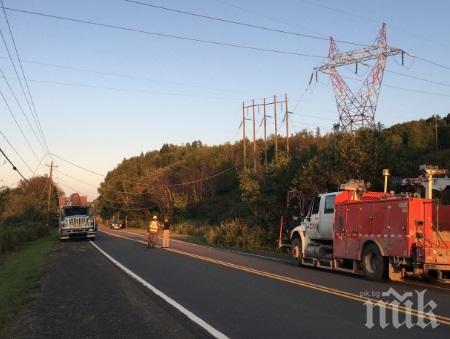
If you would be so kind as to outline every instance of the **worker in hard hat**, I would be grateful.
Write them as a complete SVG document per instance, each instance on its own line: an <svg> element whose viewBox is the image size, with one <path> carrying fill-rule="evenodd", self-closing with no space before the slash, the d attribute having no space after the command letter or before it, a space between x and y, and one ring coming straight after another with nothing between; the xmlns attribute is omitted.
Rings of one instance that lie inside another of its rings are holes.
<svg viewBox="0 0 450 339"><path fill-rule="evenodd" d="M160 228L160 224L158 220L158 217L155 215L149 223L148 228L148 247L151 248L155 247L156 242L158 234Z"/></svg>
<svg viewBox="0 0 450 339"><path fill-rule="evenodd" d="M167 217L164 219L163 226L163 237L162 246L163 248L167 248L169 247L169 243L170 231L169 232L170 227L170 223L168 218Z"/></svg>

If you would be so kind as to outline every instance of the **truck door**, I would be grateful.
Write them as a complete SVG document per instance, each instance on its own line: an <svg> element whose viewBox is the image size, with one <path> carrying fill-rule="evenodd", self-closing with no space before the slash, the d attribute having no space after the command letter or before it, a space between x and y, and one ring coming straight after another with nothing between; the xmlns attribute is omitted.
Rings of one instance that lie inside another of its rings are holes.
<svg viewBox="0 0 450 339"><path fill-rule="evenodd" d="M332 194L324 196L323 208L319 209L321 210L318 227L318 231L322 239L333 239L333 227L335 207L335 203L336 195Z"/></svg>
<svg viewBox="0 0 450 339"><path fill-rule="evenodd" d="M314 200L310 209L309 224L307 227L306 232L311 239L316 239L320 237L320 235L318 231L320 217L320 211L321 197L317 196Z"/></svg>

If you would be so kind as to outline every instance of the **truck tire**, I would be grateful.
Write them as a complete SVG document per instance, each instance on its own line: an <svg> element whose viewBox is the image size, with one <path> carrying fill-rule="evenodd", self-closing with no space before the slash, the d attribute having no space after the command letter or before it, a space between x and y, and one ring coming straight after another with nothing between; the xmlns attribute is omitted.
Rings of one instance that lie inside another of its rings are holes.
<svg viewBox="0 0 450 339"><path fill-rule="evenodd" d="M384 280L387 277L388 261L382 256L380 251L376 245L372 243L368 243L364 248L362 256L362 266L364 273L365 277L371 280L378 281Z"/></svg>
<svg viewBox="0 0 450 339"><path fill-rule="evenodd" d="M301 266L302 264L302 248L301 239L299 238L295 238L292 240L291 257L293 261L296 265Z"/></svg>

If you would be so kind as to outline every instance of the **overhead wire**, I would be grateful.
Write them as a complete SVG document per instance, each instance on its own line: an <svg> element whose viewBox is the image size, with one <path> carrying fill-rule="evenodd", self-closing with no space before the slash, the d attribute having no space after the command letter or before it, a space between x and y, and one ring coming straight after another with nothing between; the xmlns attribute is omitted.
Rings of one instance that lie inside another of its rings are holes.
<svg viewBox="0 0 450 339"><path fill-rule="evenodd" d="M321 8L336 12L365 21L370 21L381 24L386 21L375 18L361 15L357 14L353 11L348 11L341 8L331 7L333 6L326 5L309 0L297 0L299 1L315 7ZM389 26L396 30L401 31L414 37L417 39L419 39L435 44L448 47L448 45L444 44L440 41L439 42L434 40L409 31L389 23Z"/></svg>
<svg viewBox="0 0 450 339"><path fill-rule="evenodd" d="M109 76L132 80L138 80L158 83L191 88L200 89L204 89L212 91L228 92L239 93L243 93L240 91L229 89L223 89L214 87L181 83L172 81L168 81L139 76L129 74L121 73L109 72L92 69L76 67L75 66L58 64L50 63L34 60L26 59L22 59L22 63L26 63L62 69L66 69L74 71L83 72L105 76ZM0 56L0 59L6 57Z"/></svg>
<svg viewBox="0 0 450 339"><path fill-rule="evenodd" d="M230 171L236 168L236 166L231 166L231 167L211 175L197 179L191 181L173 184L167 185L164 187L168 188L184 186L193 184L212 179ZM84 167L66 159L54 153L49 153L53 156L62 161L66 162L71 165L77 168L81 169L85 171L102 177L106 177L107 176L98 172ZM113 190L114 192L128 194L147 194L147 192L129 192ZM65 173L64 174L72 179L83 183L89 185L94 186L94 184L90 184L83 181ZM63 173L60 169L55 169L55 171ZM128 183L132 181L126 180L121 180ZM136 184L136 181L131 183Z"/></svg>
<svg viewBox="0 0 450 339"><path fill-rule="evenodd" d="M7 109L16 125L25 141L27 145L36 159L39 162L39 158L36 153L30 142L24 132L9 104L3 92L3 91L0 90L0 95L2 98L4 102Z"/></svg>
<svg viewBox="0 0 450 339"><path fill-rule="evenodd" d="M33 172L33 176L35 176L41 165L44 160L48 155L46 152L41 158L38 164Z"/></svg>
<svg viewBox="0 0 450 339"><path fill-rule="evenodd" d="M24 69L22 65L21 59L10 23L4 5L3 0L0 0L1 5L10 35L16 55L27 90L31 104L32 108L32 114L34 114L36 121L37 128L40 133L43 140L43 143L48 153L49 151L48 145L45 136L34 101L30 88L28 84ZM28 103L28 97L24 94ZM11 61L14 65L14 63L11 57ZM19 78L17 71L16 74ZM5 46L7 45L5 40ZM11 56L9 52L7 53ZM2 36L3 38L3 33Z"/></svg>
<svg viewBox="0 0 450 339"><path fill-rule="evenodd" d="M414 75L406 74L399 72L387 69L386 72L398 75L404 77L418 80L434 84L442 86L450 87L450 83L446 83L432 80Z"/></svg>
<svg viewBox="0 0 450 339"><path fill-rule="evenodd" d="M20 154L14 146L9 140L4 133L0 130L0 134L4 139L13 151L22 162L27 168L32 174L33 172L33 171L29 165Z"/></svg>
<svg viewBox="0 0 450 339"><path fill-rule="evenodd" d="M422 57L416 56L415 57L415 58L422 61L433 65L447 70L450 70L450 66L445 65L428 59Z"/></svg>
<svg viewBox="0 0 450 339"><path fill-rule="evenodd" d="M254 46L239 44L225 42L178 35L158 32L151 31L123 26L108 24L82 19L56 15L46 13L2 6L4 11L8 11L25 14L55 19L65 21L89 25L117 30L125 31L166 38L182 40L206 44L250 50L280 54L314 58L323 58L323 56L305 53L275 49L263 48Z"/></svg>
<svg viewBox="0 0 450 339"><path fill-rule="evenodd" d="M51 155L59 159L60 160L65 162L73 166L78 168L95 175L103 177L105 177L107 176L103 174L89 169L75 163L60 156L54 153L49 153L49 155Z"/></svg>
<svg viewBox="0 0 450 339"><path fill-rule="evenodd" d="M2 69L0 67L0 70L2 77L7 85L8 88L11 94L19 108L23 116L26 121L36 140L41 147L42 147L45 153L46 151L41 141L31 123L21 104L16 95L8 80L8 79Z"/></svg>
<svg viewBox="0 0 450 339"><path fill-rule="evenodd" d="M216 44L231 47L259 50L265 52L270 52L317 58L325 58L324 56L302 53L272 49L268 49L251 46L240 45L209 40L205 40L156 32L152 32L128 27L99 23L87 20L58 16L44 13L12 8L6 7L3 6L3 10L11 11L33 15L48 17L56 19L69 21L115 29L125 30L134 32L147 34L192 41ZM54 65L40 62L30 61L31 62L50 66L67 68L75 70L96 73L100 74L132 78L136 78L137 77L121 74L117 74L92 70L80 69L72 66ZM437 66L445 68L450 70L450 67L434 62L418 56L413 56L416 58L423 61L429 62ZM420 79L429 82L434 82L427 79L421 78ZM152 81L151 79L144 79ZM419 79L419 77L414 78Z"/></svg>
<svg viewBox="0 0 450 339"><path fill-rule="evenodd" d="M59 86L64 86L85 88L94 89L101 89L110 91L114 91L132 93L139 93L160 95L175 96L194 98L208 99L217 100L240 100L239 98L227 97L220 97L204 95L196 95L180 93L172 92L161 92L151 91L143 89L129 89L113 87L86 84L74 83L70 83L55 81L28 79L29 82L58 85Z"/></svg>
<svg viewBox="0 0 450 339"><path fill-rule="evenodd" d="M313 39L325 41L329 41L329 37L307 34L270 27L259 25L247 23L245 22L227 19L192 12L153 4L146 2L131 0L123 0L123 1L137 5L149 7L174 13L196 17L214 21L247 27L257 29L273 32L296 36L300 37ZM343 40L335 40L336 42L353 45L360 46L364 46L364 44L361 44Z"/></svg>
<svg viewBox="0 0 450 339"><path fill-rule="evenodd" d="M81 194L81 192L75 188L73 187L60 177L57 178L57 184L59 180L61 182L65 185L65 186L72 190L72 191L76 193ZM61 190L62 188L62 186L64 185L61 185Z"/></svg>
<svg viewBox="0 0 450 339"><path fill-rule="evenodd" d="M28 180L14 164L1 148L0 147L0 151L4 157L10 164L11 165L13 170L17 172L24 181L29 182ZM0 132L1 134L1 130Z"/></svg>

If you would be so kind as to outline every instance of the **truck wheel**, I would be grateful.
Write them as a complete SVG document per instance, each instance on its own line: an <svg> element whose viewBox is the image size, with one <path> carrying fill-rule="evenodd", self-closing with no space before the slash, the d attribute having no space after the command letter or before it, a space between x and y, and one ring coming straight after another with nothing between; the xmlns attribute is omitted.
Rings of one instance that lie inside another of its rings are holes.
<svg viewBox="0 0 450 339"><path fill-rule="evenodd" d="M385 279L387 276L387 271L388 263L386 259L381 254L378 248L375 244L370 243L365 246L362 257L362 263L364 274L367 278L371 280L378 281Z"/></svg>
<svg viewBox="0 0 450 339"><path fill-rule="evenodd" d="M291 255L293 261L296 265L301 266L302 264L302 246L300 238L294 238L292 242Z"/></svg>

